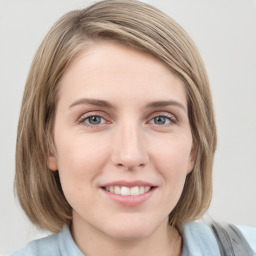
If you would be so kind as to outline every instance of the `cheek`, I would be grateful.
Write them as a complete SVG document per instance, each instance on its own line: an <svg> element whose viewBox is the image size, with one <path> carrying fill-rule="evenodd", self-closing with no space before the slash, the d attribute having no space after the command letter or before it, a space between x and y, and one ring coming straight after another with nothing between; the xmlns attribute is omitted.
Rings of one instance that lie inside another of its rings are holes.
<svg viewBox="0 0 256 256"><path fill-rule="evenodd" d="M163 178L165 183L174 190L176 189L180 191L183 188L186 176L191 164L190 154L192 145L192 139L185 137L181 136L176 136L171 138L164 141L156 147L154 153L152 153L152 157L154 157L153 164L154 162L156 168Z"/></svg>
<svg viewBox="0 0 256 256"><path fill-rule="evenodd" d="M94 166L100 165L104 160L108 154L108 149L104 143L96 136L87 136L87 134L69 134L64 132L61 134L57 135L55 140L58 156L57 154L59 171L65 170L68 171L72 171L72 173L77 173L81 172L80 174L87 172L90 172L95 169Z"/></svg>
<svg viewBox="0 0 256 256"><path fill-rule="evenodd" d="M55 142L58 155L57 156L58 168L62 187L65 195L68 201L72 194L83 193L87 194L91 191L95 184L94 182L96 177L101 173L106 162L108 158L108 150L104 144L99 142L92 138L84 136L69 136L65 136L60 134L56 136Z"/></svg>
<svg viewBox="0 0 256 256"><path fill-rule="evenodd" d="M192 148L192 137L188 135L186 136L182 134L175 134L156 140L154 140L152 144L151 151L151 155L156 157L156 159L159 159L158 163L164 166L165 165L173 168L177 170L183 169L189 166L190 164L190 156Z"/></svg>

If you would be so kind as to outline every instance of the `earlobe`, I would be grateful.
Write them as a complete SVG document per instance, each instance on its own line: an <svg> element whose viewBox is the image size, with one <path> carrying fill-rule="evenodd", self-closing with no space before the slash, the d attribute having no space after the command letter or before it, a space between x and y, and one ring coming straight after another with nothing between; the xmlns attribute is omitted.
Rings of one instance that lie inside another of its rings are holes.
<svg viewBox="0 0 256 256"><path fill-rule="evenodd" d="M48 151L47 166L50 170L55 171L59 170L58 169L58 164L56 156L56 152L55 148L54 143L51 139L48 145Z"/></svg>
<svg viewBox="0 0 256 256"><path fill-rule="evenodd" d="M197 150L195 145L194 142L191 150L190 153L188 166L187 173L188 174L193 170L195 163L196 160Z"/></svg>
<svg viewBox="0 0 256 256"><path fill-rule="evenodd" d="M58 166L56 157L52 154L51 153L48 157L47 161L47 165L49 169L53 171L57 171L58 170Z"/></svg>

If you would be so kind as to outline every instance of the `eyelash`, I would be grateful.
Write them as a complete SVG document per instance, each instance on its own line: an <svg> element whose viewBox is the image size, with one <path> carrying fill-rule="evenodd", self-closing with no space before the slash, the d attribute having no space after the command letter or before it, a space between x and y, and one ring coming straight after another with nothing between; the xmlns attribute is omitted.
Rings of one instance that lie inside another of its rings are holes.
<svg viewBox="0 0 256 256"><path fill-rule="evenodd" d="M103 125L109 122L106 119L100 115L95 114L91 114L91 115L84 116L79 119L78 122L78 123L83 125L87 127L95 128L103 124ZM160 125L158 124L152 123L157 126L167 127L175 124L177 121L175 117L173 115L165 113L160 113L156 115L155 115L150 119L148 123L154 122L155 118L159 118L157 117L164 118L166 119L170 122L167 124L165 123ZM88 120L93 117L98 118L105 121L104 123L96 124L90 124L89 121L86 123L86 120Z"/></svg>
<svg viewBox="0 0 256 256"><path fill-rule="evenodd" d="M158 125L160 124L153 123L154 125L161 126L167 126L167 127L172 125L176 123L175 117L173 115L165 113L160 113L162 114L158 114L151 118L149 122L150 124L152 120L154 123L155 118L165 118L165 122L167 118L168 121L170 122L167 124L166 123L164 124Z"/></svg>
<svg viewBox="0 0 256 256"><path fill-rule="evenodd" d="M87 127L91 127L92 128L97 127L102 124L91 124L89 123L90 122L86 123L87 118L89 121L89 118L96 117L96 118L98 117L102 119L100 120L105 120L105 123L104 124L108 122L100 115L94 114L86 116L80 118L78 122L78 123L83 125Z"/></svg>

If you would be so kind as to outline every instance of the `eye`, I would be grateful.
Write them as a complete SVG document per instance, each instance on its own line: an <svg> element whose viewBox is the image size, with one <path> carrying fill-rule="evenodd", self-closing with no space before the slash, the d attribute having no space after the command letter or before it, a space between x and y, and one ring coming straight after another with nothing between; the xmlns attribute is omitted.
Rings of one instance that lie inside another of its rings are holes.
<svg viewBox="0 0 256 256"><path fill-rule="evenodd" d="M156 116L158 117L154 117L153 120L155 124L159 125L163 125L167 123L170 123L170 119L166 118L168 117L162 116Z"/></svg>
<svg viewBox="0 0 256 256"><path fill-rule="evenodd" d="M161 126L162 125L168 125L172 123L174 123L174 122L173 118L168 116L162 115L158 115L151 119L149 123Z"/></svg>
<svg viewBox="0 0 256 256"><path fill-rule="evenodd" d="M88 116L83 118L80 118L82 119L78 122L81 123L87 126L95 126L106 123L106 121L103 117L96 115L90 115L92 116Z"/></svg>

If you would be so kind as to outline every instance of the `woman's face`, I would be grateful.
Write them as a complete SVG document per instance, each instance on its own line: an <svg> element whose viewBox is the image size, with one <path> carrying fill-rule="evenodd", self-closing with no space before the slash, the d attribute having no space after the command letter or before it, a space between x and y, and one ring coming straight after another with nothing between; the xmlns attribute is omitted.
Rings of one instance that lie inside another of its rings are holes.
<svg viewBox="0 0 256 256"><path fill-rule="evenodd" d="M75 59L63 76L60 83L59 101L57 106L54 130L54 141L56 148L56 156L49 156L48 167L53 170L58 169L65 197L73 209L73 226L78 229L89 230L105 236L121 239L136 239L146 237L163 228L167 227L168 216L177 203L182 192L187 173L192 170L194 162L194 154L192 138L189 122L185 89L181 81L160 61L148 55L114 42L96 42L85 52Z"/></svg>

